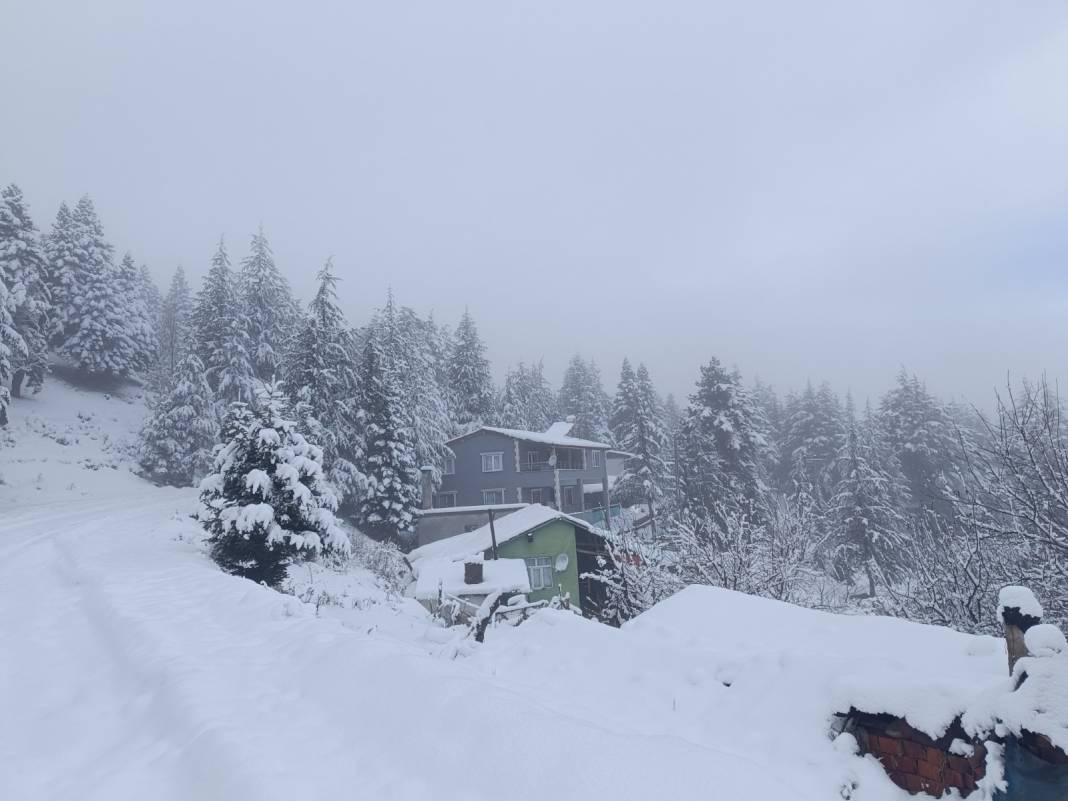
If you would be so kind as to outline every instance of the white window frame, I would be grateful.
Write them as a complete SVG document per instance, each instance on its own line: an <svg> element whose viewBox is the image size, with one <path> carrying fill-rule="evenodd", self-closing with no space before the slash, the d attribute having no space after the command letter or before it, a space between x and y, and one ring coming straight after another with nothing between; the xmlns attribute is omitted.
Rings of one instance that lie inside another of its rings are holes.
<svg viewBox="0 0 1068 801"><path fill-rule="evenodd" d="M591 449L590 453L591 455L591 467L600 467L602 463L602 451L597 449Z"/></svg>
<svg viewBox="0 0 1068 801"><path fill-rule="evenodd" d="M503 472L503 451L501 452L487 452L481 454L482 464L482 473ZM489 464L491 465L490 469L487 469L487 457L491 457ZM495 463L497 467L492 467Z"/></svg>
<svg viewBox="0 0 1068 801"><path fill-rule="evenodd" d="M552 556L535 556L525 558L531 590L535 591L554 588L555 582Z"/></svg>
<svg viewBox="0 0 1068 801"><path fill-rule="evenodd" d="M456 459L454 454L446 454L444 458L443 475L455 475L456 469Z"/></svg>
<svg viewBox="0 0 1068 801"><path fill-rule="evenodd" d="M573 507L577 505L577 501L575 495L576 489L575 485L568 485L561 488L561 510L564 506ZM567 501L570 495L570 502Z"/></svg>
<svg viewBox="0 0 1068 801"><path fill-rule="evenodd" d="M433 508L455 508L457 505L457 491L447 491L443 492L439 492L433 493L432 500ZM442 506L436 504L436 500L445 496L452 496L452 502L451 506Z"/></svg>
<svg viewBox="0 0 1068 801"><path fill-rule="evenodd" d="M543 496L544 498L544 489L540 487L536 487L534 488L530 488L530 503L533 504L535 503L540 504L544 503ZM535 493L537 493L537 497L535 500Z"/></svg>
<svg viewBox="0 0 1068 801"><path fill-rule="evenodd" d="M502 505L506 503L505 496L505 488L495 488L491 489L482 489L482 503L487 506L494 505ZM491 502L486 500L486 493L499 493L500 500Z"/></svg>

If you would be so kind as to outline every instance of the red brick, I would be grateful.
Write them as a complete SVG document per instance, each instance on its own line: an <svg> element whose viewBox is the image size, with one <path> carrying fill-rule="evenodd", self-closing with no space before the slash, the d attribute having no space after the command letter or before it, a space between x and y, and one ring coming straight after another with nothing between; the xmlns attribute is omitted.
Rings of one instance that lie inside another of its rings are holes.
<svg viewBox="0 0 1068 801"><path fill-rule="evenodd" d="M955 755L948 755L946 759L947 763L947 768L962 774L970 772L971 766L967 759Z"/></svg>
<svg viewBox="0 0 1068 801"><path fill-rule="evenodd" d="M928 780L923 783L923 790L932 796L939 797L943 795L945 789L943 784L939 781Z"/></svg>
<svg viewBox="0 0 1068 801"><path fill-rule="evenodd" d="M946 769L943 774L943 783L948 787L964 788L964 775L958 771Z"/></svg>
<svg viewBox="0 0 1068 801"><path fill-rule="evenodd" d="M909 790L907 782L909 777L902 773L894 771L888 773L888 776L892 782L903 789Z"/></svg>
<svg viewBox="0 0 1068 801"><path fill-rule="evenodd" d="M913 793L917 793L923 791L923 781L920 777L913 775L903 775L905 789Z"/></svg>
<svg viewBox="0 0 1068 801"><path fill-rule="evenodd" d="M910 741L903 741L903 745L904 753L908 756L923 760L926 756L927 749L923 746L917 743Z"/></svg>
<svg viewBox="0 0 1068 801"><path fill-rule="evenodd" d="M908 756L900 756L895 759L897 769L905 773L916 774L918 769L918 763L916 759Z"/></svg>
<svg viewBox="0 0 1068 801"><path fill-rule="evenodd" d="M870 739L873 752L877 754L881 753L895 756L902 753L901 746L901 741L877 735L872 735Z"/></svg>
<svg viewBox="0 0 1068 801"><path fill-rule="evenodd" d="M919 760L917 770L919 775L927 779L933 780L937 780L941 779L942 769L941 759L936 761L928 759L926 760Z"/></svg>

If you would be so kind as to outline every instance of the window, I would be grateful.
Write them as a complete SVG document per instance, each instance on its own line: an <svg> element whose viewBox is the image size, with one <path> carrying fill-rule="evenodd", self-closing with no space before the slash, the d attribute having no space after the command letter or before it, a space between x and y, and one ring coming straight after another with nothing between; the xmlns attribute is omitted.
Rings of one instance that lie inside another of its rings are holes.
<svg viewBox="0 0 1068 801"><path fill-rule="evenodd" d="M504 497L505 489L489 489L487 490L482 490L482 503L485 505L499 505L505 502Z"/></svg>
<svg viewBox="0 0 1068 801"><path fill-rule="evenodd" d="M451 454L447 454L444 458L444 469L443 471L444 475L455 475L455 456Z"/></svg>
<svg viewBox="0 0 1068 801"><path fill-rule="evenodd" d="M434 493L432 500L433 508L452 508L456 506L457 500L457 491L448 492Z"/></svg>
<svg viewBox="0 0 1068 801"><path fill-rule="evenodd" d="M545 556L525 558L529 578L532 590L540 590L550 588L554 586L553 577L552 558Z"/></svg>
<svg viewBox="0 0 1068 801"><path fill-rule="evenodd" d="M563 502L565 507L573 507L576 505L575 496L575 486L566 486L562 488Z"/></svg>
<svg viewBox="0 0 1068 801"><path fill-rule="evenodd" d="M503 470L503 452L498 452L494 453L485 453L481 454L482 464L482 472L499 472Z"/></svg>
<svg viewBox="0 0 1068 801"><path fill-rule="evenodd" d="M598 450L590 450L591 462L591 467L600 467L602 458L602 451Z"/></svg>
<svg viewBox="0 0 1068 801"><path fill-rule="evenodd" d="M530 488L530 504L543 504L543 492L542 488Z"/></svg>
<svg viewBox="0 0 1068 801"><path fill-rule="evenodd" d="M556 449L557 455L557 460L556 467L559 469L571 469L580 470L585 468L584 450L577 448L568 448L560 447Z"/></svg>

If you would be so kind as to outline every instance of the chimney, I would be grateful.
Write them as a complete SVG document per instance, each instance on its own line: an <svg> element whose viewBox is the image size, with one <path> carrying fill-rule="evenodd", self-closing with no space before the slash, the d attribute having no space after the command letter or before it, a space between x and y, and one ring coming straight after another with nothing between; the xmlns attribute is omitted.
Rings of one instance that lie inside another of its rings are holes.
<svg viewBox="0 0 1068 801"><path fill-rule="evenodd" d="M421 509L426 510L432 508L433 493L432 470L431 466L423 466L421 469Z"/></svg>
<svg viewBox="0 0 1068 801"><path fill-rule="evenodd" d="M1003 626L1006 643L1010 675L1016 663L1020 658L1029 655L1025 640L1025 634L1031 628L1041 623L1043 611L1035 596L1029 589L1019 586L1006 586L999 591L999 613Z"/></svg>
<svg viewBox="0 0 1068 801"><path fill-rule="evenodd" d="M475 585L483 583L483 564L480 560L479 562L465 562L464 567L464 583L468 585Z"/></svg>

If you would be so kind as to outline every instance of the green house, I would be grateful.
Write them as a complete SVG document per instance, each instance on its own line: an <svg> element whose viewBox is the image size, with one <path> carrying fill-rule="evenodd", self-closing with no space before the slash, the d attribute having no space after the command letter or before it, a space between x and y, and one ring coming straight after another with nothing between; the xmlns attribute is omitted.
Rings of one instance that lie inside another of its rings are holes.
<svg viewBox="0 0 1068 801"><path fill-rule="evenodd" d="M600 569L599 558L608 558L603 533L593 525L581 519L539 504L531 504L475 529L427 544L412 551L407 557L418 575L422 564L429 572L431 564L440 567L442 562L461 562L472 558L521 560L525 563L530 587L527 597L530 601L548 600L556 596L566 596L588 617L596 617L605 602L602 584L580 576Z"/></svg>

